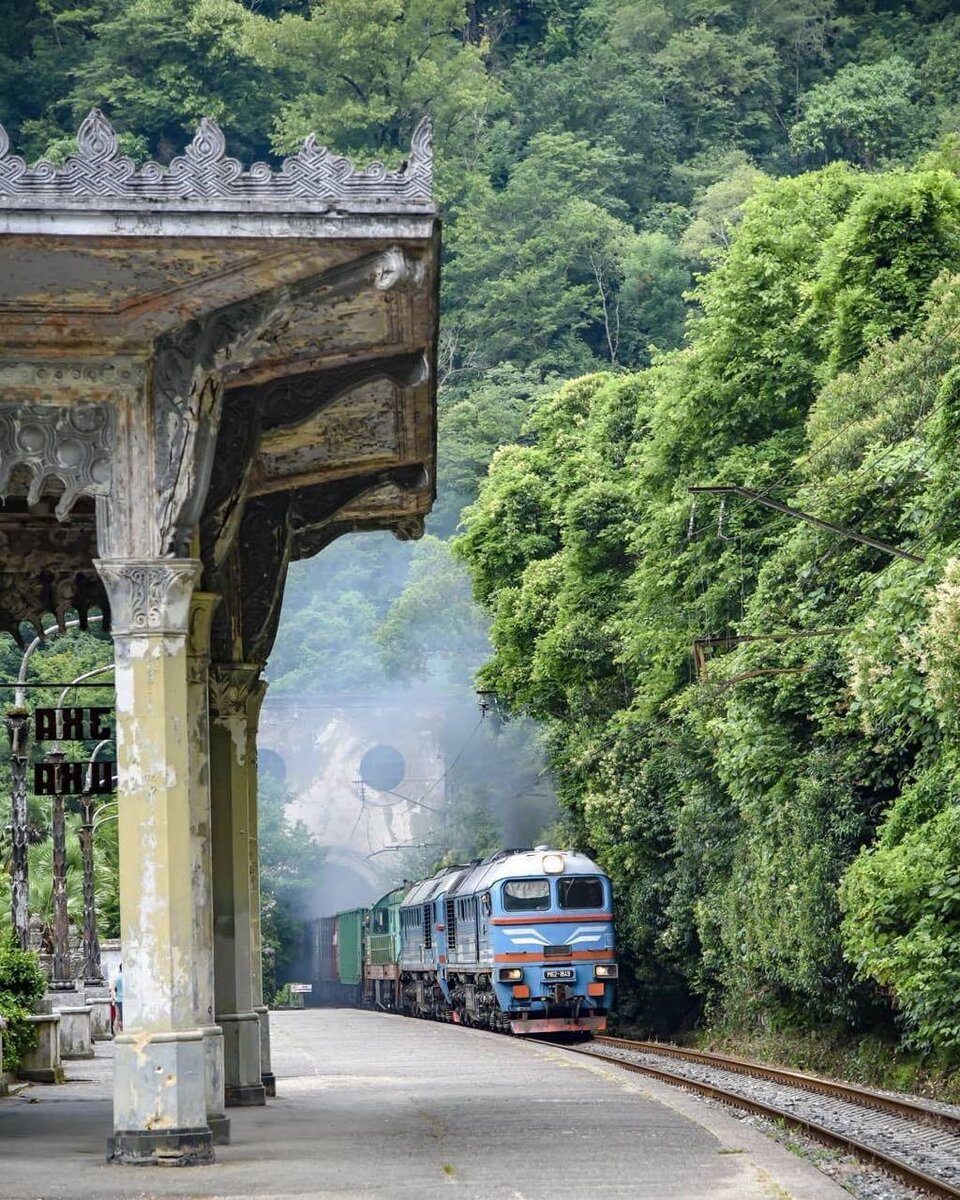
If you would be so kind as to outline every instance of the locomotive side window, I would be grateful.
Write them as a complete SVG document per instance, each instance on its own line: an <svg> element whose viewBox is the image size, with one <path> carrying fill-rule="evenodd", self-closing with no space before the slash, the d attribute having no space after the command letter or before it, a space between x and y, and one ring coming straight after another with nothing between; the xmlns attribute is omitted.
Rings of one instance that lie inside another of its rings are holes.
<svg viewBox="0 0 960 1200"><path fill-rule="evenodd" d="M572 876L558 879L558 889L559 907L569 909L598 909L604 906L603 884L600 878L589 876Z"/></svg>
<svg viewBox="0 0 960 1200"><path fill-rule="evenodd" d="M505 911L540 911L550 908L550 888L549 881L545 879L537 880L509 880L503 885L503 906Z"/></svg>

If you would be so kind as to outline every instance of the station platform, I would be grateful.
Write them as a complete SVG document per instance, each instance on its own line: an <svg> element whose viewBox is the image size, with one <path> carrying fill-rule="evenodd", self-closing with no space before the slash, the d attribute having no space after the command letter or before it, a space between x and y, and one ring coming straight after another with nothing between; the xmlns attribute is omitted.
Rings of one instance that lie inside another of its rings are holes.
<svg viewBox="0 0 960 1200"><path fill-rule="evenodd" d="M218 1147L216 1165L179 1170L111 1166L103 1159L111 1124L111 1059L109 1043L99 1045L96 1059L68 1065L68 1083L58 1087L31 1086L18 1096L0 1100L0 1199L5 1200L135 1200L157 1197L283 1200L290 1198L420 1200L593 1200L602 1196L641 1200L841 1200L846 1194L813 1166L718 1108L670 1087L568 1052L477 1031L365 1011L310 1009L270 1015L278 1097L264 1109L231 1109L231 1145Z"/></svg>

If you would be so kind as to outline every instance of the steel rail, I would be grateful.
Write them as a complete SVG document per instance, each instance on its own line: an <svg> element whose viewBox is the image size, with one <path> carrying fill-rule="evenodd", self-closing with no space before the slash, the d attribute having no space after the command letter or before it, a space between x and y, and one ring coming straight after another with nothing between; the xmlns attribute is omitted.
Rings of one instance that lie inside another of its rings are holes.
<svg viewBox="0 0 960 1200"><path fill-rule="evenodd" d="M960 1191L950 1183L930 1176L900 1159L858 1139L771 1104L767 1104L725 1089L659 1068L613 1057L590 1049L564 1046L563 1050L618 1066L632 1072L655 1078L662 1082L694 1091L730 1106L739 1108L799 1131L824 1144L850 1152L918 1190L945 1200L959 1200ZM621 1042L633 1050L650 1045L656 1047L652 1052L643 1048L643 1053L660 1053L658 1043L639 1043L626 1040L597 1037L595 1041L601 1044L605 1041ZM557 1044L534 1039L540 1045L557 1050Z"/></svg>
<svg viewBox="0 0 960 1200"><path fill-rule="evenodd" d="M960 1117L931 1108L914 1101L883 1095L868 1089L786 1068L781 1068L733 1057L689 1049L670 1044L602 1035L596 1035L593 1040L598 1044L676 1058L793 1086L922 1123L932 1125L954 1134L960 1134Z"/></svg>

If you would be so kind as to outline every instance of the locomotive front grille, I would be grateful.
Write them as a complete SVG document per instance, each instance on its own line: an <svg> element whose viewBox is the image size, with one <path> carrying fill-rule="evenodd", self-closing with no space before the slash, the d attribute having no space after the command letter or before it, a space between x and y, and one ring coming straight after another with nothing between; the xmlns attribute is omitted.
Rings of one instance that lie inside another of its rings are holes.
<svg viewBox="0 0 960 1200"><path fill-rule="evenodd" d="M567 945L547 945L543 947L544 958L562 958L569 957L570 949Z"/></svg>

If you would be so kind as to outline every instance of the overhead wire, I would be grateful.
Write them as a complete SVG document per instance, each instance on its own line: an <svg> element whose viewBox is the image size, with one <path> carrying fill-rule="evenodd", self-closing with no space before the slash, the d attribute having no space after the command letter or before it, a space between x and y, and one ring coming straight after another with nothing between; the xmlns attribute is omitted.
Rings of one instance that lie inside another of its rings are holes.
<svg viewBox="0 0 960 1200"><path fill-rule="evenodd" d="M920 403L920 410L907 431L876 455L865 454L860 463L841 484L826 496L814 485L814 497L835 504L854 490L865 473L872 472L918 433L925 422L941 409L945 401L940 399L927 408L925 396ZM874 407L903 387L904 379L914 375L936 355L960 329L960 319L952 324L920 358L906 364L873 400ZM726 496L723 496L717 520L717 535L724 541L737 541L741 567L740 588L741 621L745 610L745 580L743 556L744 543L759 536L773 536L776 526L773 520L766 520L756 528L732 537L723 533ZM794 473L833 445L841 435L870 414L858 412L828 438L790 466ZM846 539L838 537L814 563L812 569L818 575L825 564L847 544ZM691 506L686 541L692 541L714 524L712 520L694 528L695 501ZM938 531L933 530L919 539L913 539L905 548L908 553L917 554L919 549L934 541ZM904 466L900 474L908 472L928 453L927 445L921 445ZM767 497L785 485L787 475L781 475L779 482L768 485L759 492L759 497ZM692 626L688 612L688 625ZM892 563L881 568L886 570Z"/></svg>
<svg viewBox="0 0 960 1200"><path fill-rule="evenodd" d="M927 410L922 410L915 419L908 433L891 443L878 455L873 457L865 456L859 465L835 491L820 499L826 499L833 503L851 491L865 471L873 469L917 433L922 424L942 408L944 400L935 403ZM792 466L790 470L797 470L824 451L857 422L862 421L867 415L861 412L852 417L825 442L814 448ZM921 365L929 362L937 351L944 347L952 336L960 331L959 319L924 354L921 361L903 364L905 374L915 373ZM875 404L881 402L895 392L904 383L901 375L889 385L873 400ZM786 476L782 475L778 483L770 484L758 491L758 498L767 497L785 485ZM738 536L750 539L760 533L768 533L772 525L770 520L755 529ZM697 536L712 525L711 520L691 532L688 525L687 541L695 540ZM921 458L926 451L926 447L922 447L907 465L908 469ZM817 490L814 484L814 500Z"/></svg>
<svg viewBox="0 0 960 1200"><path fill-rule="evenodd" d="M790 472L796 472L835 443L843 434L863 419L866 414L859 412L853 415L828 438L816 446L800 459L791 464ZM934 344L926 349L920 362L911 362L900 364L905 374L909 375L917 370L919 365L929 363L936 352L943 348L954 335L960 332L960 317L938 339ZM841 363L831 382L836 379L847 367L863 362L863 353L857 353ZM902 381L895 378L874 400L875 404L889 397L900 385ZM786 475L782 475L779 480L760 492L765 495L788 485Z"/></svg>
<svg viewBox="0 0 960 1200"><path fill-rule="evenodd" d="M486 716L482 715L469 734L452 761L447 765L442 773L422 794L419 798L409 800L412 804L420 805L441 783L445 782L456 767L485 720Z"/></svg>

